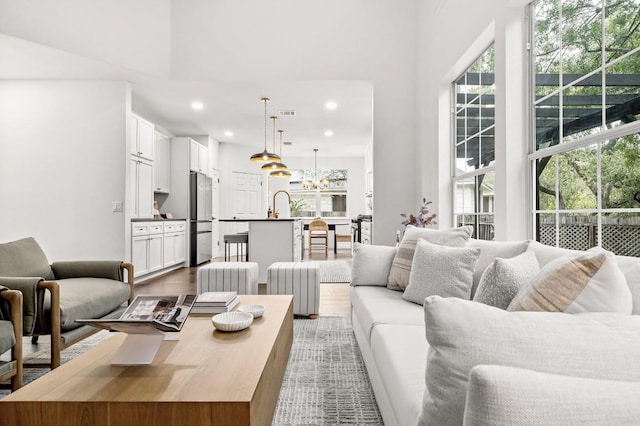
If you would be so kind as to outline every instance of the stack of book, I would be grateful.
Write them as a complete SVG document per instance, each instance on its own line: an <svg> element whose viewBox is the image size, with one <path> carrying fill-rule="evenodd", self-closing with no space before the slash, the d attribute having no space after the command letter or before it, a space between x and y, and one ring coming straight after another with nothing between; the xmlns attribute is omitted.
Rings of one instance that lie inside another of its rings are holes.
<svg viewBox="0 0 640 426"><path fill-rule="evenodd" d="M213 313L211 314L227 312L231 311L239 302L239 298L236 292L206 292L199 295L198 296L191 310L192 313Z"/></svg>

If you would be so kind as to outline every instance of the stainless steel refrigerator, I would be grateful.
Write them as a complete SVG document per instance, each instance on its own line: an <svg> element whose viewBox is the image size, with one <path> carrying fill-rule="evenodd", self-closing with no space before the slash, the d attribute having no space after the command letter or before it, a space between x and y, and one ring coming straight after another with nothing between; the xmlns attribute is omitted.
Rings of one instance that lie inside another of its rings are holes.
<svg viewBox="0 0 640 426"><path fill-rule="evenodd" d="M190 179L190 265L195 266L208 261L212 258L212 182L211 178L201 173L191 171Z"/></svg>

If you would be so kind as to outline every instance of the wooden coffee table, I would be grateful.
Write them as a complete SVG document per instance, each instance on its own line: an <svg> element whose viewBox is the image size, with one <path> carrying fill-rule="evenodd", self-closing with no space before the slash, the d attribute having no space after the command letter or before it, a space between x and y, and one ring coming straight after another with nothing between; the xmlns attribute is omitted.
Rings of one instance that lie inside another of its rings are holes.
<svg viewBox="0 0 640 426"><path fill-rule="evenodd" d="M10 395L0 400L0 418L3 424L42 425L176 425L270 425L272 420L293 339L293 304L291 295L242 295L241 304L259 303L267 306L263 317L255 320L249 328L235 333L226 333L215 330L208 315L190 316L179 335L179 341L164 341L151 366L122 367L110 365L111 359L126 336L119 333L88 351Z"/></svg>

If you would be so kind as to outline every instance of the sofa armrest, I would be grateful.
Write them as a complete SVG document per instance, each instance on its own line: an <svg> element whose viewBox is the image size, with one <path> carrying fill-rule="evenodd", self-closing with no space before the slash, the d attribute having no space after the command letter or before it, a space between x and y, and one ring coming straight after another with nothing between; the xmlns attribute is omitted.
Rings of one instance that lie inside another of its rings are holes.
<svg viewBox="0 0 640 426"><path fill-rule="evenodd" d="M51 266L56 279L81 278L87 277L111 279L121 281L123 280L121 267L122 261L96 261L84 260L82 261L66 261L54 262Z"/></svg>
<svg viewBox="0 0 640 426"><path fill-rule="evenodd" d="M23 318L22 333L25 335L31 335L34 333L38 317L43 314L42 309L44 298L44 291L40 284L44 279L40 277L0 277L0 285L4 286L10 289L20 291L22 295L22 310Z"/></svg>
<svg viewBox="0 0 640 426"><path fill-rule="evenodd" d="M470 373L465 405L464 426L481 426L498 424L521 425L541 424L548 425L587 424L640 424L640 406L637 399L640 394L640 382L633 382L572 377L538 372L519 368L493 365L480 365L473 368Z"/></svg>

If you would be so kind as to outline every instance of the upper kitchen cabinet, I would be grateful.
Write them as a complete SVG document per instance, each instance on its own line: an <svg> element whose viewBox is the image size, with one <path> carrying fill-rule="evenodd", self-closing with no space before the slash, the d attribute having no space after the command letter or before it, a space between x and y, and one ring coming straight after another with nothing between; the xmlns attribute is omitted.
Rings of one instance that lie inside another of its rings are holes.
<svg viewBox="0 0 640 426"><path fill-rule="evenodd" d="M170 179L171 155L170 138L156 131L155 134L154 163L153 167L154 173L154 192L159 193L170 193Z"/></svg>
<svg viewBox="0 0 640 426"><path fill-rule="evenodd" d="M130 183L129 193L130 213L132 218L153 218L153 167L151 162L131 156L130 161Z"/></svg>
<svg viewBox="0 0 640 426"><path fill-rule="evenodd" d="M131 154L148 160L154 160L154 124L134 114L131 114Z"/></svg>
<svg viewBox="0 0 640 426"><path fill-rule="evenodd" d="M209 163L208 148L194 140L190 138L190 167L191 171L200 172L209 175Z"/></svg>

